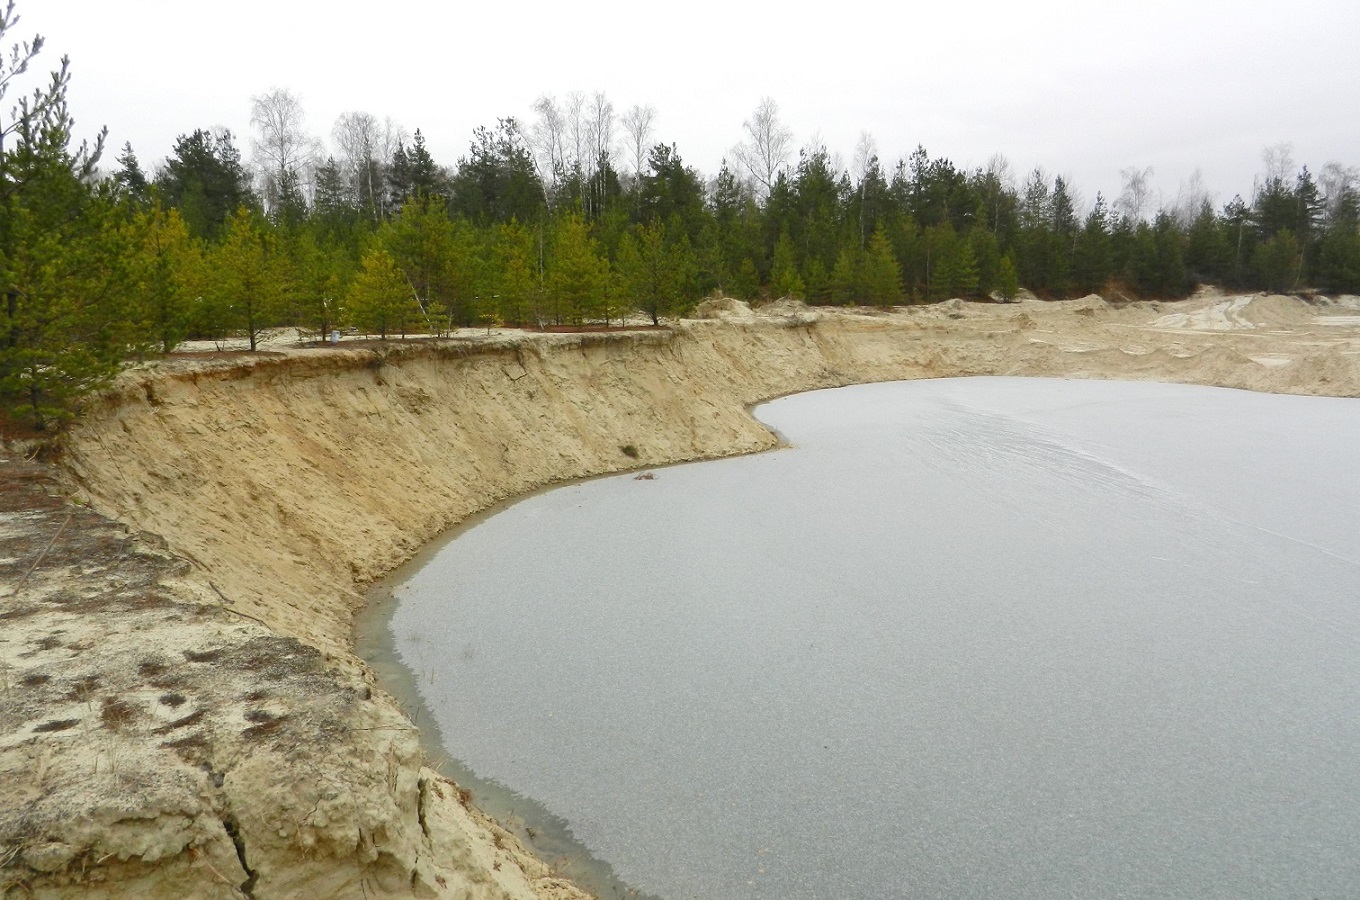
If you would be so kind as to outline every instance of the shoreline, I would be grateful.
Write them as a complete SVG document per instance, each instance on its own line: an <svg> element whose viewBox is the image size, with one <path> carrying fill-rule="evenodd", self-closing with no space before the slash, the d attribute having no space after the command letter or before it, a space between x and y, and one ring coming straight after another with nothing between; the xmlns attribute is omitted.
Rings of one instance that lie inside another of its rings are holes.
<svg viewBox="0 0 1360 900"><path fill-rule="evenodd" d="M441 532L500 503L569 479L766 449L777 442L749 413L749 405L789 393L870 381L978 374L1178 381L1290 393L1360 396L1360 326L1318 324L1325 311L1291 298L1251 298L1264 320L1252 330L1186 329L1190 316L1231 299L1220 295L1115 310L1098 298L1058 303L957 304L881 313L806 310L679 324L667 331L575 336L502 335L372 353L345 349L289 351L275 357L128 372L104 405L74 429L62 470L69 492L137 534L163 535L177 564L155 581L166 614L130 635L126 610L84 619L55 615L44 602L79 574L77 563L36 577L3 660L14 683L46 673L50 681L7 695L0 772L26 792L1 798L15 812L0 819L0 884L36 886L38 896L442 896L584 897L461 797L457 787L426 766L412 724L355 653L353 618L365 603L363 589L409 560ZM82 631L107 635L99 682L67 731L42 731L41 710L73 692L68 663L43 657L83 643ZM156 687L149 647L169 659L215 661L174 689ZM274 657L243 649L268 641L298 665L270 679ZM90 783L92 753L117 758L108 787ZM39 652L58 622L64 643ZM1182 320L1158 325L1169 309L1186 312ZM140 786L114 800L113 784Z"/></svg>

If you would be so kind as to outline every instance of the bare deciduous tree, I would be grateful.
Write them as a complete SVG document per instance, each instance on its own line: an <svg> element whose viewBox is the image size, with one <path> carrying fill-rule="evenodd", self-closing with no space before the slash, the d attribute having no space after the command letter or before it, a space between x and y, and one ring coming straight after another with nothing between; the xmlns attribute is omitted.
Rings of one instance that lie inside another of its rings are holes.
<svg viewBox="0 0 1360 900"><path fill-rule="evenodd" d="M276 208L286 192L296 190L302 197L307 194L311 175L320 154L320 142L303 130L304 114L300 100L287 89L275 88L263 94L252 97L251 126L258 132L252 140L255 163L261 177L264 198L269 208Z"/></svg>
<svg viewBox="0 0 1360 900"><path fill-rule="evenodd" d="M566 134L565 117L561 107L553 95L542 95L533 104L535 119L530 131L530 143L541 180L550 191L555 190L566 169Z"/></svg>
<svg viewBox="0 0 1360 900"><path fill-rule="evenodd" d="M634 105L624 114L621 123L628 139L627 149L635 178L640 179L651 149L656 115L656 109L651 106Z"/></svg>
<svg viewBox="0 0 1360 900"><path fill-rule="evenodd" d="M568 168L574 170L584 178L586 174L588 149L590 142L586 117L586 95L578 90L569 93L563 110L567 141L571 156L567 163Z"/></svg>
<svg viewBox="0 0 1360 900"><path fill-rule="evenodd" d="M852 164L852 175L858 187L859 201L860 246L862 250L867 244L867 211L865 203L865 194L868 175L877 167L878 161L877 143L869 131L865 130L860 133L854 153Z"/></svg>
<svg viewBox="0 0 1360 900"><path fill-rule="evenodd" d="M1206 204L1212 204L1213 197L1204 184L1202 172L1197 168L1186 182L1181 183L1173 211L1174 217L1183 228L1190 228Z"/></svg>
<svg viewBox="0 0 1360 900"><path fill-rule="evenodd" d="M332 137L339 154L341 167L349 189L351 201L358 206L368 207L372 215L379 216L385 212L384 170L399 144L407 140L406 132L389 117L380 123L375 116L366 112L357 111L340 114L332 128Z"/></svg>
<svg viewBox="0 0 1360 900"><path fill-rule="evenodd" d="M1284 142L1266 147L1262 152L1262 160L1265 167L1265 176L1268 183L1284 183L1294 172L1294 164L1292 156L1292 144Z"/></svg>
<svg viewBox="0 0 1360 900"><path fill-rule="evenodd" d="M1114 204L1114 210L1130 222L1137 223L1145 220L1151 206L1151 181L1154 171L1152 167L1136 168L1130 167L1120 171L1123 187L1121 194Z"/></svg>
<svg viewBox="0 0 1360 900"><path fill-rule="evenodd" d="M852 161L851 173L856 183L861 185L878 156L878 149L876 140L868 130L862 130L856 145Z"/></svg>
<svg viewBox="0 0 1360 900"><path fill-rule="evenodd" d="M1319 174L1318 183L1324 199L1324 225L1330 226L1335 219L1340 205L1347 196L1353 196L1360 191L1360 168L1348 167L1333 161L1324 165Z"/></svg>
<svg viewBox="0 0 1360 900"><path fill-rule="evenodd" d="M792 139L792 131L782 124L778 117L778 105L771 97L764 97L751 117L742 123L749 140L737 145L733 151L734 156L748 172L763 196L768 197L779 174L787 165Z"/></svg>
<svg viewBox="0 0 1360 900"><path fill-rule="evenodd" d="M613 103L601 92L594 92L588 110L588 119L586 128L591 156L588 167L593 171L603 160L612 164L615 152L615 141L617 126Z"/></svg>
<svg viewBox="0 0 1360 900"><path fill-rule="evenodd" d="M1001 217L1001 206L1006 197L1010 195L1014 187L1014 172L1008 159L1002 153L995 153L990 157L984 170L983 183L988 213L989 225L994 235L998 232Z"/></svg>

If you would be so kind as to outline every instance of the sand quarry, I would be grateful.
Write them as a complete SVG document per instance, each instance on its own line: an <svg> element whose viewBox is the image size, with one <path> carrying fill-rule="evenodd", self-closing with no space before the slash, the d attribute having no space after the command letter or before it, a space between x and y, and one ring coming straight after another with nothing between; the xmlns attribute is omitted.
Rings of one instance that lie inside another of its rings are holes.
<svg viewBox="0 0 1360 900"><path fill-rule="evenodd" d="M257 354L187 354L131 369L73 430L57 463L28 462L23 446L0 451L0 897L387 897L570 898L585 895L533 851L531 835L505 830L478 811L474 798L429 765L411 720L353 652L352 620L366 585L406 560L438 533L501 500L565 479L771 448L776 438L748 415L749 405L775 396L850 383L963 375L1018 375L1170 381L1283 393L1360 397L1360 297L1229 296L1208 289L1183 302L1110 304L1096 295L1067 302L948 303L891 310L822 310L784 301L754 311L738 300L707 300L692 319L651 330L580 334L467 331L443 340L304 347L282 335Z"/></svg>

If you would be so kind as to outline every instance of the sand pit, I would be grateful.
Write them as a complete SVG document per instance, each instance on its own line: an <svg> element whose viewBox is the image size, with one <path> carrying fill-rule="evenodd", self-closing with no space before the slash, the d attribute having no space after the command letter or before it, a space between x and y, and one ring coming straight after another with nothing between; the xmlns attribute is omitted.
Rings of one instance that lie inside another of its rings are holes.
<svg viewBox="0 0 1360 900"><path fill-rule="evenodd" d="M132 370L70 435L61 465L27 469L14 451L2 465L10 483L26 483L0 514L0 687L0 886L41 897L579 897L521 844L533 839L493 826L421 757L413 726L353 653L351 623L365 585L410 557L440 531L506 498L567 478L766 449L776 439L747 414L749 404L784 394L850 383L979 374L1178 381L1284 393L1360 396L1360 326L1353 306L1209 294L1179 303L1109 305L1098 297L1062 303L964 303L892 310L821 310L790 301L721 320L677 323L668 329L590 334L462 333L449 340L326 348L271 341L268 354L169 359Z"/></svg>

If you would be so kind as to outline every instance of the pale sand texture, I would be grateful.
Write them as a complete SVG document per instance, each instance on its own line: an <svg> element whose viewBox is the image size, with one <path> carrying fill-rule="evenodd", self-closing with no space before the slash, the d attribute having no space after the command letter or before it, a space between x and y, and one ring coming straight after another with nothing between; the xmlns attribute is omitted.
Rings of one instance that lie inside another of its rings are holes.
<svg viewBox="0 0 1360 900"><path fill-rule="evenodd" d="M746 412L751 404L780 395L849 383L960 375L1021 375L1173 381L1288 393L1360 396L1360 305L1352 298L1227 297L1208 292L1182 303L1111 305L1096 295L1064 303L946 304L888 312L811 310L789 301L754 312L736 300L706 305L706 317L664 330L585 335L465 334L441 343L391 343L385 348L290 349L243 359L164 361L134 372L72 433L62 469L67 491L131 533L88 511L32 499L52 492L39 475L29 498L0 516L0 885L36 897L573 897L581 894L459 798L455 787L423 764L413 726L352 653L352 622L364 585L398 565L439 532L503 499L567 478L770 448L776 439Z"/></svg>

